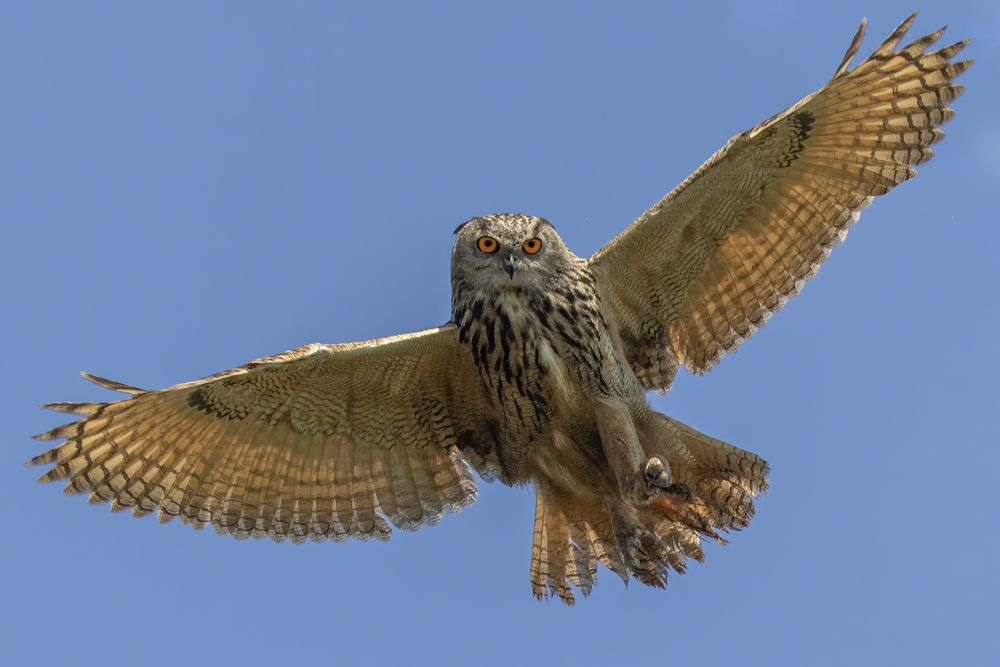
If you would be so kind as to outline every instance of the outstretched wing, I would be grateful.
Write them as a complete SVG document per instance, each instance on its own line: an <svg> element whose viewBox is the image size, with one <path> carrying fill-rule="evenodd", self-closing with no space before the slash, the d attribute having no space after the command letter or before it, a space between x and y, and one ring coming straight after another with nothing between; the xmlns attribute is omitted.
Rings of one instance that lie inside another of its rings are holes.
<svg viewBox="0 0 1000 667"><path fill-rule="evenodd" d="M341 345L310 344L199 380L159 391L147 391L87 375L98 384L133 396L111 403L61 403L42 406L87 417L35 437L68 440L27 464L57 464L38 481L69 480L65 493L89 492L92 504L112 500L112 511L130 508L136 517L157 510L161 523L178 517L200 529L210 522L217 532L243 538L343 540L348 537L388 539L392 531L385 519L403 530L437 522L443 512L454 512L474 501L477 487L465 460L489 477L494 449L489 416L470 353L458 342L457 328L450 325L417 333Z"/></svg>
<svg viewBox="0 0 1000 667"><path fill-rule="evenodd" d="M728 352L732 352L809 280L871 200L916 174L911 166L926 162L933 154L929 147L945 135L936 128L954 115L946 105L965 89L950 82L972 65L973 61L949 62L969 40L925 54L925 50L943 34L944 28L897 51L896 47L915 18L913 14L868 59L853 70L846 69L861 43L864 21L831 81L821 90L752 129L735 136L691 176L589 259L606 311L619 330L628 359L645 388L669 389L678 363L697 374L708 370Z"/></svg>

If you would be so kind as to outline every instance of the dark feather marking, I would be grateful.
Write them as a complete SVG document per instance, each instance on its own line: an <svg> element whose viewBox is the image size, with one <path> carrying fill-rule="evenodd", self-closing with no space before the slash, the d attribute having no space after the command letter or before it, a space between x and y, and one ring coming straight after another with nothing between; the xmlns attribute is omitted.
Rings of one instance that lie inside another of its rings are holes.
<svg viewBox="0 0 1000 667"><path fill-rule="evenodd" d="M488 344L487 353L494 353L496 342L495 330L496 324L491 318L484 318L482 322L483 326L486 330L487 334Z"/></svg>
<svg viewBox="0 0 1000 667"><path fill-rule="evenodd" d="M789 167L795 160L799 159L800 155L806 148L806 142L810 135L816 117L810 112L806 111L801 111L789 116L786 120L794 129L794 134L789 151L779 158L778 167Z"/></svg>

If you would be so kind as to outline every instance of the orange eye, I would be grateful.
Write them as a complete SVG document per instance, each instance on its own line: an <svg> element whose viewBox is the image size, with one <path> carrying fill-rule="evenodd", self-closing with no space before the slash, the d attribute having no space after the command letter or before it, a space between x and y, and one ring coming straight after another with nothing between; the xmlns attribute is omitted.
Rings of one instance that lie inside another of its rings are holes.
<svg viewBox="0 0 1000 667"><path fill-rule="evenodd" d="M534 254L538 252L541 248L541 243L540 239L536 238L532 238L524 242L523 248L526 252L530 254Z"/></svg>
<svg viewBox="0 0 1000 667"><path fill-rule="evenodd" d="M479 249L485 253L492 253L496 251L498 247L497 241L491 237L485 236L480 238L477 243Z"/></svg>

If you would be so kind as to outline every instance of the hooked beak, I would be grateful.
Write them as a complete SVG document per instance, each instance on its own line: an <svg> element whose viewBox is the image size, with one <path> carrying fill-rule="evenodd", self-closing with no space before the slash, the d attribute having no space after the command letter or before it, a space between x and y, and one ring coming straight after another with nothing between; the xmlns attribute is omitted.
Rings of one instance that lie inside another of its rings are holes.
<svg viewBox="0 0 1000 667"><path fill-rule="evenodd" d="M514 266L515 260L513 253L507 259L503 261L502 265L503 269L507 272L511 279L513 279L513 275L515 270Z"/></svg>

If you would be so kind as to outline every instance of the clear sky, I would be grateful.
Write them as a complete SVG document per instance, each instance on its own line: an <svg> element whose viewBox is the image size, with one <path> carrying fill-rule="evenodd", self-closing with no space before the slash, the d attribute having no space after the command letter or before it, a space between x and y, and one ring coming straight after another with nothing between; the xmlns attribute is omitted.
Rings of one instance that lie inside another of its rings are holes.
<svg viewBox="0 0 1000 667"><path fill-rule="evenodd" d="M751 525L659 592L601 570L593 594L574 608L532 599L528 582L533 493L481 482L478 503L414 534L397 531L390 542L302 545L244 542L111 512L33 481L46 470L19 465L46 446L27 437L63 421L33 406L43 402L114 398L79 377L81 369L149 389L169 386L309 342L353 341L440 325L449 318L449 260L453 228L474 215L511 210L547 217L579 256L594 252L702 163L729 138L821 87L833 73L863 16L870 20L863 58L917 6L917 2L497 2L259 3L4 3L0 15L0 336L5 359L2 386L0 641L3 664L347 664L552 664L553 658L583 664L986 664L1000 654L997 507L1000 462L997 264L1000 173L1000 5L993 0L922 0L913 39L950 23L944 43L974 38L963 56L977 58L937 156L913 179L871 205L813 282L742 349L704 377L681 376L669 395L651 397L654 408L769 459L773 482Z"/></svg>

